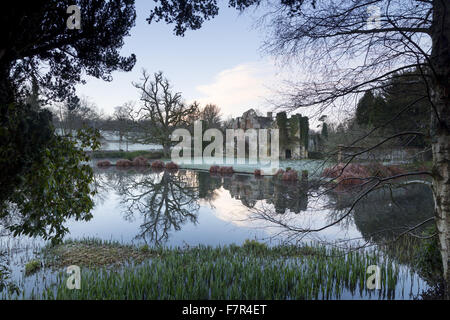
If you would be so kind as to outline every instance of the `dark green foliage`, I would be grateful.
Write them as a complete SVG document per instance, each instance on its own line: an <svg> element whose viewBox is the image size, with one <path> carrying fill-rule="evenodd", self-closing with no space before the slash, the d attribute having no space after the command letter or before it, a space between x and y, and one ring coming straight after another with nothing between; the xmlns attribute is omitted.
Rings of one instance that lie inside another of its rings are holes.
<svg viewBox="0 0 450 320"><path fill-rule="evenodd" d="M67 219L88 220L93 216L89 213L94 204L91 197L96 192L92 188L91 183L93 176L92 168L87 164L81 164L90 160L83 148L90 148L97 149L100 145L98 140L99 134L90 129L85 131L79 130L75 136L58 136L53 133L42 153L40 161L32 162L28 171L20 175L20 183L12 191L7 202L3 202L0 208L0 217L13 216L12 222L6 226L16 236L22 234L33 236L37 236L57 242L65 235L68 230L63 224Z"/></svg>
<svg viewBox="0 0 450 320"><path fill-rule="evenodd" d="M288 144L289 142L288 124L286 112L281 112L276 114L276 121L279 131L279 138L280 146L284 146Z"/></svg>
<svg viewBox="0 0 450 320"><path fill-rule="evenodd" d="M370 123L372 106L374 105L374 96L372 92L373 91L367 91L363 96L358 102L355 116L356 118L357 123L361 125L367 125Z"/></svg>
<svg viewBox="0 0 450 320"><path fill-rule="evenodd" d="M304 116L306 117L301 117L300 122L300 135L302 142L302 143L305 147L307 151L308 150L309 138L309 121L308 117Z"/></svg>
<svg viewBox="0 0 450 320"><path fill-rule="evenodd" d="M321 152L309 151L308 154L308 158L311 159L323 159L324 157L323 153Z"/></svg>
<svg viewBox="0 0 450 320"><path fill-rule="evenodd" d="M392 134L408 131L417 131L421 132L426 136L429 131L431 106L428 99L426 85L421 75L416 71L411 71L400 74L394 74L387 82L383 90L375 94L368 90L358 102L355 117L358 124L364 126L382 127L381 132ZM427 138L420 136L416 136L413 141L408 141L408 145L420 147L426 146L429 142ZM411 140L411 136L403 139ZM406 141L398 140L401 144ZM396 119L389 123L390 119Z"/></svg>
<svg viewBox="0 0 450 320"><path fill-rule="evenodd" d="M109 81L114 70L130 71L137 60L134 54L124 58L118 53L124 44L123 40L135 22L134 0L69 0L58 1L38 0L30 2L15 1L4 6L0 12L1 43L0 58L0 182L0 218L13 218L7 228L15 234L40 235L45 239L52 238L57 241L67 230L62 226L66 218L89 219L93 203L90 197L93 193L89 185L92 180L92 169L86 164L81 164L89 158L81 148L98 146L98 135L93 132L79 131L76 137L55 136L50 113L39 108L40 99L51 100L67 99L70 109L76 108L78 100L74 95L74 86L81 81L81 73ZM70 5L77 5L81 12L81 30L69 30L66 23L69 16L66 11Z"/></svg>
<svg viewBox="0 0 450 320"><path fill-rule="evenodd" d="M44 150L49 144L53 133L51 127L51 114L46 110L40 110L29 105L22 105L10 104L0 106L0 139L1 143L0 148L0 204L9 198L15 187L21 183L24 175L30 174L32 165L42 163Z"/></svg>
<svg viewBox="0 0 450 320"><path fill-rule="evenodd" d="M219 11L217 0L153 0L158 4L151 12L149 18L147 18L148 23L163 21L170 24L175 24L174 31L175 35L183 36L188 29L195 30L201 28L203 23L218 15ZM297 15L301 8L305 3L309 4L314 8L317 0L304 1L306 0L279 0L280 4L288 10L288 14L292 16ZM228 0L228 7L232 7L240 11L243 11L252 6L259 6L262 0Z"/></svg>
<svg viewBox="0 0 450 320"><path fill-rule="evenodd" d="M81 81L81 73L110 81L112 71L119 70L130 71L134 65L136 60L134 53L128 57L121 57L119 52L124 43L123 38L128 35L131 28L135 22L134 0L115 0L111 1L91 0L66 0L60 1L36 0L25 4L20 1L15 1L3 7L0 13L0 27L2 31L2 53L0 57L0 103L10 103L16 101L27 91L27 80L31 81L30 74L36 74L39 86L48 98L64 98L73 94L75 85ZM81 30L68 30L66 23L70 15L65 12L70 5L77 5L81 11ZM40 68L44 63L48 68ZM45 74L40 73L45 70Z"/></svg>

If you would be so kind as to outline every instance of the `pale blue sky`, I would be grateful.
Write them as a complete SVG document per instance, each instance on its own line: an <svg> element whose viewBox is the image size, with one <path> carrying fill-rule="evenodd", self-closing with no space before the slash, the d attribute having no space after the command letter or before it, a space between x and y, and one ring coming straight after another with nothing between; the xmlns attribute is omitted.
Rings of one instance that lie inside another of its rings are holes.
<svg viewBox="0 0 450 320"><path fill-rule="evenodd" d="M132 86L131 82L140 80L142 67L151 73L161 70L173 85L174 90L181 92L187 101L198 100L203 104L210 102L218 104L223 111L224 116L231 115L236 116L251 107L266 110L264 102L272 93L268 88L279 74L270 57L261 53L259 49L264 38L263 30L253 27L258 13L251 12L241 15L235 10L222 5L218 17L205 23L200 30L186 32L185 37L178 37L173 34L173 25L168 25L162 22L149 25L146 20L153 5L153 1L136 0L137 24L131 31L131 36L126 38L122 52L123 56L135 53L138 61L131 72L113 72L113 82L107 82L89 77L86 85L77 86L78 95L86 96L107 114L112 114L114 107L131 100L139 100L138 90Z"/></svg>

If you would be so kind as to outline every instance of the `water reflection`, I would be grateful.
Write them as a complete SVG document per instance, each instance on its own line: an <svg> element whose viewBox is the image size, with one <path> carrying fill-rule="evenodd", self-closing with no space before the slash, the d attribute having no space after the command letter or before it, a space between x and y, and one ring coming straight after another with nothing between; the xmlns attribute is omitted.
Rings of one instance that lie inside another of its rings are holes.
<svg viewBox="0 0 450 320"><path fill-rule="evenodd" d="M277 231L271 234L291 233L287 238L299 237L301 230L323 225L345 216L353 201L353 196L345 193L332 193L320 198L320 191L304 184L284 182L271 177L259 177L236 174L229 176L212 175L208 173L188 170L155 172L150 169L136 170L120 170L112 168L96 170L96 182L100 193L97 201L100 205L111 191L118 195L123 217L128 221L139 221L139 232L137 236L150 244L162 244L167 242L172 234L181 230L184 225L197 225L200 211L207 209L221 219L236 224L232 217L248 218L245 223L240 220L240 226L252 227L264 225L267 229L278 227ZM340 221L337 225L320 234L335 240L339 238L359 237L368 242L378 242L390 239L433 215L433 204L431 192L426 185L412 185L405 188L381 189L371 193L355 206L353 213ZM265 214L253 215L263 211Z"/></svg>
<svg viewBox="0 0 450 320"><path fill-rule="evenodd" d="M137 171L128 171L122 172L117 170L109 172L106 176L106 184L114 189L121 198L120 202L125 211L123 212L125 220L130 221L135 220L139 215L140 225L140 230L136 238L140 238L150 244L160 245L167 241L171 231L179 231L186 222L196 223L198 211L200 206L198 202L199 196L199 189L193 172L181 171L177 172L163 171L157 172L149 170ZM104 188L105 184L99 183L99 188Z"/></svg>

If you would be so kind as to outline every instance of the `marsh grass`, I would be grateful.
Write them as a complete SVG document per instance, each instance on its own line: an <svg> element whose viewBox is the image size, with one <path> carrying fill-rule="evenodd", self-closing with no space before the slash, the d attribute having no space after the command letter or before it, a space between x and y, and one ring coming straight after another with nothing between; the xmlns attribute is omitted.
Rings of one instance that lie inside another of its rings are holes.
<svg viewBox="0 0 450 320"><path fill-rule="evenodd" d="M391 260L382 258L379 252L375 250L362 252L356 251L345 252L339 249L313 245L289 246L285 245L272 247L253 241L247 241L241 246L233 245L221 247L211 247L203 246L184 248L166 248L138 247L112 242L92 240L66 242L59 246L45 248L47 264L61 267L71 264L83 266L81 272L81 290L69 290L66 286L68 275L63 271L59 272L54 282L39 293L33 293L30 297L40 299L335 299L357 295L364 297L376 295L380 298L392 298L399 281L399 268ZM368 266L375 264L381 268L381 290L368 290L366 284L368 275L366 271Z"/></svg>
<svg viewBox="0 0 450 320"><path fill-rule="evenodd" d="M134 246L122 244L114 241L104 241L96 239L87 238L80 240L67 240L63 243L56 246L48 245L42 249L42 254L48 267L57 268L66 267L70 265L75 265L89 267L100 267L104 266L113 267L118 267L128 262L140 263L144 260L149 258L158 256L158 251L149 247L143 249L145 246L138 248Z"/></svg>
<svg viewBox="0 0 450 320"><path fill-rule="evenodd" d="M36 259L33 259L25 264L25 275L27 276L31 275L35 273L41 269L42 265L41 261Z"/></svg>

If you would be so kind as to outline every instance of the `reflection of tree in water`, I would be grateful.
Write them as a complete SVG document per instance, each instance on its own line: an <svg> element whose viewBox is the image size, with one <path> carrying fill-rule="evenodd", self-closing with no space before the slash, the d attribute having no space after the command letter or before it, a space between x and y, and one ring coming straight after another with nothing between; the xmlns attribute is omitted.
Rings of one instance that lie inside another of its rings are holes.
<svg viewBox="0 0 450 320"><path fill-rule="evenodd" d="M420 184L398 187L391 187L387 186L373 191L356 204L354 208L353 220L356 226L366 241L382 243L394 239L404 232L409 230L427 220L433 217L433 204L432 191L428 186ZM345 212L350 207L352 199L352 195L340 194L330 194L334 205L336 209L332 214L339 216L339 212ZM418 234L422 231L426 224L413 231Z"/></svg>
<svg viewBox="0 0 450 320"><path fill-rule="evenodd" d="M273 177L256 177L249 175L240 175L236 174L232 176L223 178L223 187L229 191L232 197L240 200L246 206L253 209L258 200L264 200L268 203L274 205L276 213L282 214L289 210L295 213L299 213L306 210L308 202L307 193L307 189L303 184L281 181Z"/></svg>
<svg viewBox="0 0 450 320"><path fill-rule="evenodd" d="M385 186L372 192L366 196L354 207L352 219L366 244L376 244L388 256L399 263L407 265L414 270L432 287L439 283L442 272L439 268L442 263L433 263L429 265L417 262L424 253L421 249L424 241L427 237L423 235L423 231L433 223L434 211L434 206L432 192L429 186L422 184L411 184L406 186ZM351 206L352 196L343 194L334 194L333 201L337 209L330 214L337 214L333 219L344 213ZM437 257L440 258L439 251Z"/></svg>
<svg viewBox="0 0 450 320"><path fill-rule="evenodd" d="M207 201L211 204L218 196L217 189L221 189L220 188L222 184L220 177L214 176L207 172L197 172L198 183L199 197L200 198Z"/></svg>
<svg viewBox="0 0 450 320"><path fill-rule="evenodd" d="M139 213L143 219L138 237L143 239L147 242L153 244L161 244L167 240L170 231L176 231L180 230L182 225L188 221L196 224L197 218L197 213L199 209L198 198L198 190L195 173L191 172L181 171L174 173L164 171L152 174L150 170L149 174L134 174L127 173L126 179L123 179L116 190L123 197L121 203L127 208L126 215L126 219L133 219L135 214Z"/></svg>
<svg viewBox="0 0 450 320"><path fill-rule="evenodd" d="M298 184L288 183L269 177L263 177L257 178L252 175L215 176L207 172L198 172L187 170L182 170L172 173L167 171L157 172L153 171L149 168L131 168L124 170L114 168L105 170L98 170L96 176L96 186L99 191L98 198L102 202L102 194L106 194L110 190L114 190L122 197L121 204L126 208L125 219L132 220L137 213L143 218L139 237L150 243L159 244L167 241L170 231L180 230L182 225L188 221L196 223L199 206L199 199L205 200L212 205L218 194L217 190L222 187L230 192L231 196L240 200L242 204L250 208L254 207L258 200L265 200L268 204L273 204L277 213L284 213L288 210L297 213L307 209L307 189Z"/></svg>

